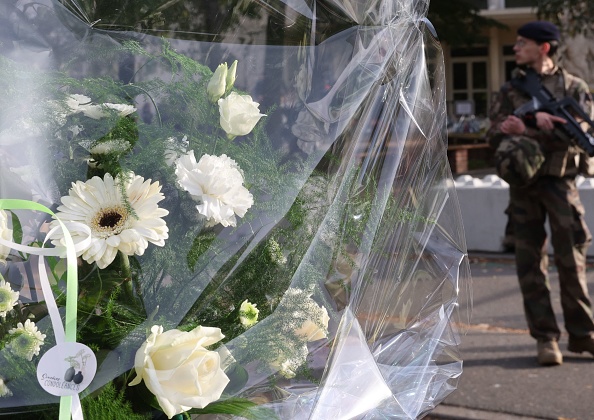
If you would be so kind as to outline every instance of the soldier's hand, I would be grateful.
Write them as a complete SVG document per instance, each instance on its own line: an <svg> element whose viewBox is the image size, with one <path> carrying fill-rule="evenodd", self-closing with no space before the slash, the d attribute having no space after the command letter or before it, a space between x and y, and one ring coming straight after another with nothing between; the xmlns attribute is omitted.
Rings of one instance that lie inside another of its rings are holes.
<svg viewBox="0 0 594 420"><path fill-rule="evenodd" d="M545 112L537 112L535 115L537 127L542 130L549 131L553 129L555 123L560 123L564 124L568 121L563 118L555 116Z"/></svg>
<svg viewBox="0 0 594 420"><path fill-rule="evenodd" d="M513 115L510 115L502 122L500 127L501 131L505 134L523 134L526 129L524 122L519 118Z"/></svg>

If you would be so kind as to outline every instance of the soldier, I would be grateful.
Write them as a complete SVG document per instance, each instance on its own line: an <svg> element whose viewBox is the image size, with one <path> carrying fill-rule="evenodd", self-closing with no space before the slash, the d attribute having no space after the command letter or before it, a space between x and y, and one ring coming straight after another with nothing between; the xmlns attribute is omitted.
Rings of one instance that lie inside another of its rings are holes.
<svg viewBox="0 0 594 420"><path fill-rule="evenodd" d="M555 264L558 270L565 327L569 335L568 350L572 352L588 352L594 355L594 322L586 281L586 250L593 239L584 220L584 212L574 178L590 166L593 160L570 142L562 141L563 132L556 125L567 123L565 119L543 112L537 112L521 118L512 115L513 111L530 100L530 96L508 81L502 86L490 111L491 127L486 135L490 145L496 149L497 171L510 185L511 218L514 230L516 267L524 304L525 313L531 336L537 340L537 358L540 365L561 365L563 358L558 345L560 334L551 303L548 275L547 239L544 222L549 219ZM594 114L592 98L586 83L557 66L554 57L559 45L560 35L557 26L545 21L532 21L519 28L514 49L517 66L511 78L522 76L522 71L531 68L539 74L542 84L558 99L568 96L573 97L589 116Z"/></svg>

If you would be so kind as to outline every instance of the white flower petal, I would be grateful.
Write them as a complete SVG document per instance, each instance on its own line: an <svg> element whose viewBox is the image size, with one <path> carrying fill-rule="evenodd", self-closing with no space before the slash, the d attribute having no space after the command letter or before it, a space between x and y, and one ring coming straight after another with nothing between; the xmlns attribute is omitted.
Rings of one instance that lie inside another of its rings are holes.
<svg viewBox="0 0 594 420"><path fill-rule="evenodd" d="M252 100L251 96L247 95L240 95L235 92L232 92L225 98L218 99L220 118L220 125L227 134L231 136L240 136L249 134L261 118L266 115L259 112L259 104Z"/></svg>
<svg viewBox="0 0 594 420"><path fill-rule="evenodd" d="M189 332L184 332L177 330L171 330L164 332L162 326L153 326L149 337L137 352L135 358L135 369L137 376L129 385L136 385L140 383L140 377L146 386L156 397L161 408L169 418L192 408L202 408L210 403L219 399L229 380L222 369L220 355L216 352L208 350L204 347L218 342L223 336L218 328L199 327Z"/></svg>
<svg viewBox="0 0 594 420"><path fill-rule="evenodd" d="M108 174L102 178L94 177L85 182L79 181L73 184L68 196L62 197L57 215L61 220L80 223L89 227L91 231L91 241L87 247L79 250L78 254L89 263L97 263L99 268L104 268L111 264L119 251L127 255L142 255L150 242L161 247L168 236L168 228L163 218L169 211L158 207L158 203L164 199L159 183L152 183L137 175L130 175L124 182L124 189L128 202L121 196L119 181ZM83 231L79 229L72 234L76 244L80 244L87 239ZM56 246L63 243L63 235L60 230L52 241ZM52 221L51 227L57 226L57 221ZM137 215L138 219L132 215L132 211Z"/></svg>
<svg viewBox="0 0 594 420"><path fill-rule="evenodd" d="M253 204L253 196L243 185L243 176L239 167L234 160L225 155L218 156L204 155L196 162L194 152L190 151L176 161L176 173L180 186L190 193L195 200L201 202L196 207L199 212L207 218L208 225L221 224L225 226L236 226L236 215L242 217Z"/></svg>

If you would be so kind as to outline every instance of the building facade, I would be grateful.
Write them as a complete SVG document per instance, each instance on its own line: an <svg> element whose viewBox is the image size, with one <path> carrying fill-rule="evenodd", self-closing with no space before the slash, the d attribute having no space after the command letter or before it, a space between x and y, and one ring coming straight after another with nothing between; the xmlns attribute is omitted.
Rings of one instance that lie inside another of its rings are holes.
<svg viewBox="0 0 594 420"><path fill-rule="evenodd" d="M453 48L444 43L443 47L444 51L447 87L448 111L452 119L460 118L460 112L471 113L478 118L486 117L489 105L494 95L502 84L510 77L511 72L515 66L513 47L515 42L517 29L525 23L537 18L535 5L537 0L472 0L481 10L480 15L494 19L507 26L507 29L493 28L486 29L489 41L485 44L462 48Z"/></svg>

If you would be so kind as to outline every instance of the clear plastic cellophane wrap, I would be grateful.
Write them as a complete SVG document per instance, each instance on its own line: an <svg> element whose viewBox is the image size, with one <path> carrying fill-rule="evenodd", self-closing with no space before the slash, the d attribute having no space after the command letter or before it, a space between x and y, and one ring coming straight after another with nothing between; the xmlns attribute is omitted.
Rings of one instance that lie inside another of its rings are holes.
<svg viewBox="0 0 594 420"><path fill-rule="evenodd" d="M9 0L0 3L0 414L22 418L153 419L168 418L329 419L422 418L454 390L463 365L457 346L470 312L470 275L460 214L446 155L446 114L442 49L426 16L427 0L299 0L165 1Z"/></svg>

